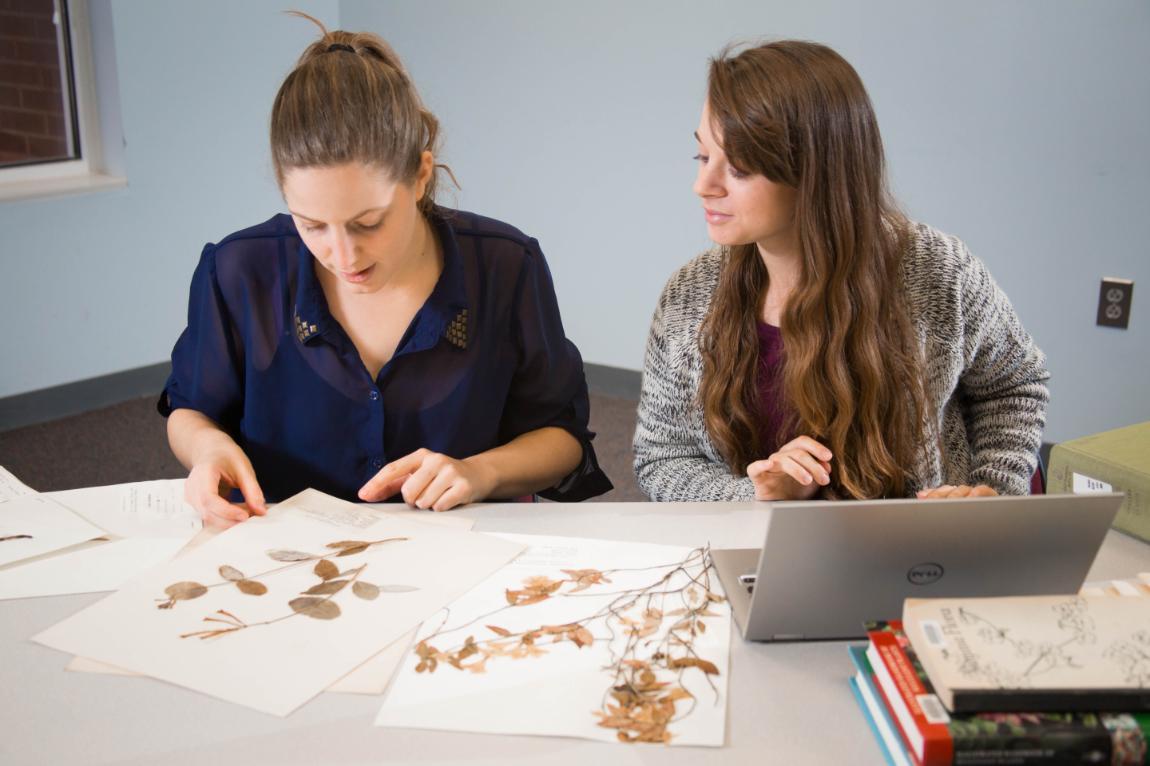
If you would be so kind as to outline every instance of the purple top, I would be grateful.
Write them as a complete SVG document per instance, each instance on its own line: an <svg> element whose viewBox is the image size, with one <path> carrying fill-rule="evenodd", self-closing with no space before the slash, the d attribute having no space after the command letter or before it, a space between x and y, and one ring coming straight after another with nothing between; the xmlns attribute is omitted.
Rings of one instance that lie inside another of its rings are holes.
<svg viewBox="0 0 1150 766"><path fill-rule="evenodd" d="M760 321L757 326L759 339L759 366L757 384L759 399L760 412L764 417L760 432L762 452L758 459L764 459L776 451L785 441L785 435L782 431L783 421L790 413L783 400L781 375L783 359L783 340L780 328Z"/></svg>

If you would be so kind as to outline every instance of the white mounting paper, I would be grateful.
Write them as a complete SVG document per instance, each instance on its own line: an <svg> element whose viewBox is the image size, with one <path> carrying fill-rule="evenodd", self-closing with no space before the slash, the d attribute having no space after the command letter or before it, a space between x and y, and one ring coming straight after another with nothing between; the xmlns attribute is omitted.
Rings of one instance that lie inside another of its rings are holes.
<svg viewBox="0 0 1150 766"><path fill-rule="evenodd" d="M35 494L35 491L20 481L12 474L0 465L0 504L13 498L33 494Z"/></svg>
<svg viewBox="0 0 1150 766"><path fill-rule="evenodd" d="M410 652L387 693L375 724L385 726L488 733L569 736L616 743L617 730L600 726L592 711L599 710L613 685L611 650L627 640L621 632L608 642L609 633L601 626L591 628L597 641L581 648L571 641L536 643L545 655L523 658L489 657L483 673L472 673L441 663L433 673L415 671L419 659ZM521 556L449 606L449 614L428 618L417 637L422 640L443 626L461 628L428 642L441 650L472 635L477 641L496 638L488 623L515 633L543 625L563 625L595 612L610 602L619 591L650 584L688 556L690 548L557 537L499 535L530 546ZM712 690L701 670L685 668L680 682L697 700L694 710L669 726L673 745L722 746L724 739L730 640L730 611L726 601L710 606L719 616L707 619L707 631L694 639L695 651L719 668ZM505 591L520 588L529 577L566 578L563 569L634 570L610 573L611 584L598 584L569 598L551 598L532 605L499 610L508 605ZM651 639L657 641L676 618L669 618ZM711 576L711 592L722 593L717 576ZM680 604L669 601L664 606L668 612Z"/></svg>
<svg viewBox="0 0 1150 766"><path fill-rule="evenodd" d="M144 537L191 538L202 526L200 514L183 499L185 479L174 479L137 482L43 493L111 534L121 537Z"/></svg>
<svg viewBox="0 0 1150 766"><path fill-rule="evenodd" d="M186 541L179 538L130 538L115 540L97 540L0 569L0 600L112 591L146 570L170 560Z"/></svg>
<svg viewBox="0 0 1150 766"><path fill-rule="evenodd" d="M47 646L151 676L275 715L287 715L517 555L523 545L479 534L398 519L309 490L281 504L264 517L253 518L222 533L166 565L146 573L112 595L33 638ZM375 584L411 586L419 590L381 593L374 601L357 598L348 587L331 598L342 610L338 619L324 620L293 613L287 602L321 581L313 571L316 561L306 561L258 579L268 587L268 594L251 597L220 577L219 568L226 564L252 577L284 565L266 555L273 548L329 555L328 543L349 540L371 541L394 537L409 539L374 546L359 554L329 559L343 570L367 564L361 579ZM169 585L190 580L212 587L199 599L177 601L171 609L157 609ZM252 627L205 640L181 635L221 627L219 609L237 616Z"/></svg>
<svg viewBox="0 0 1150 766"><path fill-rule="evenodd" d="M104 535L104 531L86 521L62 505L38 494L13 497L0 505L0 538L12 538L0 540L0 566L23 560L79 544Z"/></svg>

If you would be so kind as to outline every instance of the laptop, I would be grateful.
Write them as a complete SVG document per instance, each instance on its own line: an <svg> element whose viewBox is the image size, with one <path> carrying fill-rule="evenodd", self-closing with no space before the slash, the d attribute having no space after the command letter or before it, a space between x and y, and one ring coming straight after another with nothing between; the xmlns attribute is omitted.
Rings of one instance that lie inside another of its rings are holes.
<svg viewBox="0 0 1150 766"><path fill-rule="evenodd" d="M901 619L904 598L977 597L1076 593L1080 589L1124 497L1120 494L1006 496L944 500L898 499L894 500L771 502L766 537L761 549L712 551L713 561L744 639L762 641L863 638L863 621Z"/></svg>

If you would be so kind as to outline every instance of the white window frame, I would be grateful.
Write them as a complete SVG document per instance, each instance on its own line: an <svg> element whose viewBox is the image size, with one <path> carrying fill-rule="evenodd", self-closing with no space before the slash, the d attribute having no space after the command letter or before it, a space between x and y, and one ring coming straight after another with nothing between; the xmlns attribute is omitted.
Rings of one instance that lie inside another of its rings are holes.
<svg viewBox="0 0 1150 766"><path fill-rule="evenodd" d="M0 202L67 195L126 186L128 179L105 172L96 89L96 80L91 45L91 25L88 0L57 0L58 4L66 2L71 40L74 94L81 153L79 160L47 161L0 169ZM60 63L66 63L63 50ZM70 122L70 115L66 115L66 122Z"/></svg>

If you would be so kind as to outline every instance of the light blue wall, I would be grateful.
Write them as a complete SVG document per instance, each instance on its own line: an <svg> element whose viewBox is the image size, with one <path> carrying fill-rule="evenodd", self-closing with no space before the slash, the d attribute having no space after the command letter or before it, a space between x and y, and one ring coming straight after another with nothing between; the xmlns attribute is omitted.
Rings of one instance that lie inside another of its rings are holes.
<svg viewBox="0 0 1150 766"><path fill-rule="evenodd" d="M285 3L281 0L195 2L116 0L111 5L124 145L122 158L129 184L126 189L71 197L0 204L0 397L165 361L185 321L188 283L204 242L268 218L283 207L270 168L266 131L271 104L280 82L316 31L311 23L282 15L284 6L295 6L336 26L339 14L336 1Z"/></svg>
<svg viewBox="0 0 1150 766"><path fill-rule="evenodd" d="M895 191L912 216L960 236L985 261L1046 353L1054 376L1047 439L1055 441L1150 418L1150 107L1150 2L1115 0L1102 3L1038 0L1003 2L729 0L706 3L659 0L616 0L387 3L341 0L343 26L377 31L392 40L446 129L445 157L463 184L459 205L507 220L539 237L556 278L567 330L590 361L635 369L641 368L646 329L660 289L671 272L706 244L704 224L692 192L694 140L708 57L732 40L793 37L817 40L835 47L856 66L869 89L882 124ZM1124 332L1094 326L1099 279L1105 275L1136 280L1132 327Z"/></svg>
<svg viewBox="0 0 1150 766"><path fill-rule="evenodd" d="M1055 378L1047 438L1056 441L1150 417L1150 264L1145 227L1150 199L1150 7L1144 0L974 2L806 2L751 0L703 3L646 0L369 2L113 2L128 189L67 199L0 204L0 397L162 361L183 324L188 279L202 243L269 216L281 207L267 160L266 119L277 86L313 33L308 25L277 13L296 6L334 25L380 32L396 46L445 128L445 158L463 184L455 203L506 220L539 237L554 271L568 332L591 362L638 369L654 300L670 272L706 245L705 230L692 191L694 141L708 56L733 39L800 37L830 43L855 64L869 87L883 126L895 189L911 215L961 236L985 260L1050 358ZM1136 280L1132 328L1124 333L1093 326L1099 279L1104 274Z"/></svg>

